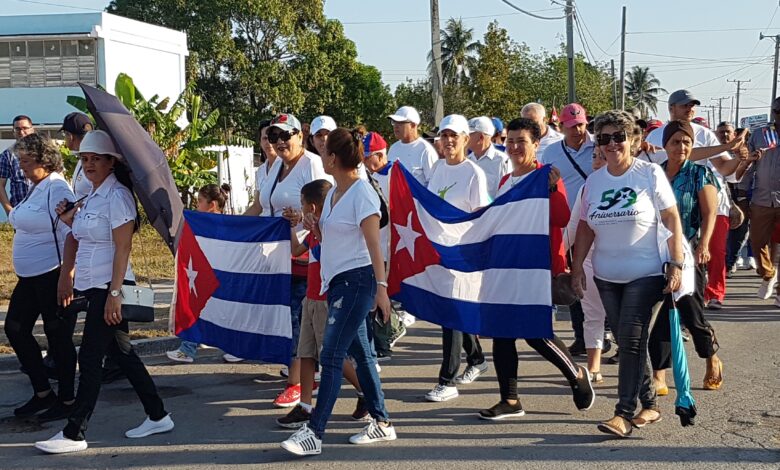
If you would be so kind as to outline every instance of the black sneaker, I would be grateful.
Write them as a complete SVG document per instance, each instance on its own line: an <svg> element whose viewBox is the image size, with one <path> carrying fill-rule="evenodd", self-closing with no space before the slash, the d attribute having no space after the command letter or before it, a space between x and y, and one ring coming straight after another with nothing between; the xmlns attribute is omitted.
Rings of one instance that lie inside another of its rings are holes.
<svg viewBox="0 0 780 470"><path fill-rule="evenodd" d="M595 393L591 381L590 374L584 367L580 366L578 368L581 377L576 379L574 383L571 385L574 402L578 410L583 411L589 410L593 406L595 399Z"/></svg>
<svg viewBox="0 0 780 470"><path fill-rule="evenodd" d="M67 405L58 400L54 405L44 412L37 416L38 422L42 423L60 420L68 418L75 408L75 401L69 405Z"/></svg>
<svg viewBox="0 0 780 470"><path fill-rule="evenodd" d="M402 322L400 328L389 340L389 348L393 348L400 339L405 336L407 332L405 327Z"/></svg>
<svg viewBox="0 0 780 470"><path fill-rule="evenodd" d="M45 410L53 406L57 401L57 397L54 391L50 390L49 394L42 398L35 394L33 396L29 401L22 406L14 410L14 415L23 418L30 417L43 410Z"/></svg>
<svg viewBox="0 0 780 470"><path fill-rule="evenodd" d="M514 406L504 401L500 401L499 403L488 409L480 410L479 415L480 419L489 420L501 420L509 418L521 417L525 415L525 413L519 400Z"/></svg>
<svg viewBox="0 0 780 470"><path fill-rule="evenodd" d="M388 361L392 359L392 352L390 351L377 351L377 361L380 362L384 362Z"/></svg>
<svg viewBox="0 0 780 470"><path fill-rule="evenodd" d="M370 415L365 405L365 398L359 395L357 402L356 407L352 415L352 419L359 421L363 421L369 419L370 419Z"/></svg>
<svg viewBox="0 0 780 470"><path fill-rule="evenodd" d="M575 340L572 344L568 346L568 350L571 356L582 356L586 354L586 350L584 342L579 340Z"/></svg>
<svg viewBox="0 0 780 470"><path fill-rule="evenodd" d="M305 424L308 424L312 414L308 412L299 404L294 407L286 416L277 419L276 421L279 426L290 429L295 429L299 428Z"/></svg>
<svg viewBox="0 0 780 470"><path fill-rule="evenodd" d="M618 349L613 356L608 359L607 362L609 364L619 364L619 349Z"/></svg>

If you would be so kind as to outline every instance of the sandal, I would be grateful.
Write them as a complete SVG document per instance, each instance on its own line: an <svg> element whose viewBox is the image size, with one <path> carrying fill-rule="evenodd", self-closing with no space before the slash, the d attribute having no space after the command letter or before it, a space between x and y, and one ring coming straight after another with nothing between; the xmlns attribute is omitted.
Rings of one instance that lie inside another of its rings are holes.
<svg viewBox="0 0 780 470"><path fill-rule="evenodd" d="M703 383L704 390L718 390L721 388L723 381L723 362L718 358L718 371L717 376L706 374Z"/></svg>
<svg viewBox="0 0 780 470"><path fill-rule="evenodd" d="M599 371L595 371L593 372L589 372L591 380L592 383L596 384L600 384L604 382L604 380L602 375Z"/></svg>
<svg viewBox="0 0 780 470"><path fill-rule="evenodd" d="M656 423L662 420L662 415L658 409L643 409L631 420L634 427L638 428L642 428L650 424Z"/></svg>
<svg viewBox="0 0 780 470"><path fill-rule="evenodd" d="M631 421L621 416L616 416L607 421L602 422L597 425L598 430L604 433L614 435L621 438L625 438L629 437L632 431L632 425Z"/></svg>
<svg viewBox="0 0 780 470"><path fill-rule="evenodd" d="M657 396L666 396L670 393L669 392L668 386L665 385L661 387L656 387L656 392Z"/></svg>

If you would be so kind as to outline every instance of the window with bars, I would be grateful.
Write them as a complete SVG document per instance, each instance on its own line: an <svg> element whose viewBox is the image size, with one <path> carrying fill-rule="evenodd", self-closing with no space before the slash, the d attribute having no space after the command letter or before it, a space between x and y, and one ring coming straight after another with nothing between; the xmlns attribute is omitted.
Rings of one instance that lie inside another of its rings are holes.
<svg viewBox="0 0 780 470"><path fill-rule="evenodd" d="M95 85L97 78L96 47L98 42L93 39L64 39L4 40L0 39L0 88L20 88L74 86L79 82Z"/></svg>

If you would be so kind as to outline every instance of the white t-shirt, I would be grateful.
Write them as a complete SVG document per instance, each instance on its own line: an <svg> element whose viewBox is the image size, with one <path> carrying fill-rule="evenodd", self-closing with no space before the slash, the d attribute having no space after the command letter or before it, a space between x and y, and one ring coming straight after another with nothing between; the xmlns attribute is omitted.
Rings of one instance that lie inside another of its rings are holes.
<svg viewBox="0 0 780 470"><path fill-rule="evenodd" d="M72 226L72 234L79 243L76 258L76 272L74 282L74 288L81 291L92 288L106 288L112 279L113 263L115 251L112 230L135 219L137 213L134 199L129 189L117 181L114 175L110 174L103 183L86 198L84 204L75 216ZM135 280L129 261L124 280Z"/></svg>
<svg viewBox="0 0 780 470"><path fill-rule="evenodd" d="M301 188L306 184L318 179L325 179L332 182L332 178L324 172L322 161L319 156L306 150L283 181L277 181L282 162L281 158L277 158L262 185L260 189L260 203L263 210L261 216L280 216L286 206L301 210L300 197Z"/></svg>
<svg viewBox="0 0 780 470"><path fill-rule="evenodd" d="M491 145L483 156L478 158L474 153L469 153L468 158L479 166L484 172L487 179L487 183L488 193L491 199L495 199L499 183L502 177L507 174L512 170L508 155Z"/></svg>
<svg viewBox="0 0 780 470"><path fill-rule="evenodd" d="M80 159L79 159L74 170L71 186L76 199L80 199L88 195L92 189L92 184L85 175L83 171Z"/></svg>
<svg viewBox="0 0 780 470"><path fill-rule="evenodd" d="M427 188L452 205L466 212L472 212L491 203L487 188L487 179L482 169L470 160L466 159L461 163L454 165L448 165L445 159L436 161L432 169L432 174Z"/></svg>
<svg viewBox="0 0 780 470"><path fill-rule="evenodd" d="M15 231L13 239L13 264L16 274L21 277L32 277L47 273L60 266L60 260L58 256L52 226L58 216L55 210L58 203L64 199L74 201L74 196L68 183L59 173L54 172L31 188L26 197L11 210L8 218ZM61 256L63 252L65 240L71 229L65 224L60 221L57 225L57 240Z"/></svg>
<svg viewBox="0 0 780 470"><path fill-rule="evenodd" d="M539 156L543 155L545 149L553 143L558 142L564 138L562 133L560 133L552 128L548 126L547 129L547 133L540 139L540 143L537 151L537 155Z"/></svg>
<svg viewBox="0 0 780 470"><path fill-rule="evenodd" d="M564 140L562 139L547 147L543 154L537 152L537 158L543 164L550 164L559 170L566 190L567 194L576 194L585 181L580 172L584 173L586 177L592 173L592 159L595 142L592 136L588 133L583 144L576 150L566 145ZM580 171L577 170L567 156L567 152L578 166ZM570 209L573 205L573 199L569 198L568 201Z"/></svg>
<svg viewBox="0 0 780 470"><path fill-rule="evenodd" d="M431 169L435 162L439 160L439 156L433 146L426 141L422 137L418 137L415 141L407 144L400 141L395 142L390 148L388 154L388 159L391 163L398 159L410 173L420 182L424 185L427 185L431 176Z"/></svg>
<svg viewBox="0 0 780 470"><path fill-rule="evenodd" d="M659 205L658 209L663 210L676 206L675 196L662 168L658 165L635 159L631 167L622 176L612 176L605 166L589 176L584 186L580 216L595 233L593 260L594 275L603 280L620 283L627 283L640 278L662 274L662 262L658 251L656 201Z"/></svg>
<svg viewBox="0 0 780 470"><path fill-rule="evenodd" d="M392 170L392 164L388 163L385 167L372 174L372 176L377 182L388 202L390 199L390 181ZM390 240L390 225L389 223L380 229L380 242L384 258L387 260L388 256Z"/></svg>
<svg viewBox="0 0 780 470"><path fill-rule="evenodd" d="M696 161L694 163L708 166L715 176L719 184L717 206L718 211L716 215L728 216L729 214L731 205L726 183L727 179L731 182L737 182L733 174L726 178L721 175L710 161L710 159L720 157L724 160L731 160L733 157L727 152L723 152L710 157L709 159ZM718 146L721 144L712 130L694 123L690 123L694 131L694 148ZM646 141L658 147L662 147L663 139L663 132L667 124L664 125L654 130L647 136ZM666 160L666 154L659 152L659 164Z"/></svg>
<svg viewBox="0 0 780 470"><path fill-rule="evenodd" d="M322 234L320 264L321 280L322 278L321 294L327 292L330 281L339 274L353 269L371 265L371 258L360 225L366 218L375 214L380 216L380 202L376 192L368 181L360 179L353 183L341 197L335 206L331 205L335 187L330 190L327 194L319 224Z"/></svg>

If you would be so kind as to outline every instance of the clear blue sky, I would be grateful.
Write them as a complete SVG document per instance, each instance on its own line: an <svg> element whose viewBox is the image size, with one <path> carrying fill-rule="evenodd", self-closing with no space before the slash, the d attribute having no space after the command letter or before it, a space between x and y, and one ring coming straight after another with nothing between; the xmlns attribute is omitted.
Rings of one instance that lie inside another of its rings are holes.
<svg viewBox="0 0 780 470"><path fill-rule="evenodd" d="M590 56L600 61L614 59L619 67L621 5L627 4L627 51L627 69L634 65L649 66L668 91L686 87L699 97L703 105L716 104L711 98L728 97L723 102L723 118L728 119L735 86L726 79L752 80L742 86L741 116L766 112L770 101L772 77L773 40L759 41L759 33L780 34L780 13L777 0L750 0L749 4L723 0L694 1L666 0L635 2L608 0L577 0L576 4ZM361 61L375 66L382 71L384 80L393 87L407 78L422 78L425 74L427 53L430 47L429 9L427 0L326 0L325 9L327 16L343 21L347 36L356 43ZM440 0L441 24L449 17L461 17L480 40L490 21L497 19L515 41L527 43L535 52L542 49L554 50L565 37L565 20L544 21L516 12L499 0ZM107 0L0 0L6 14L86 11L77 8L100 10L107 4ZM516 5L544 16L560 16L563 8L548 0L512 0ZM575 49L584 52L582 42L575 33ZM659 110L660 118L668 117L663 104Z"/></svg>

